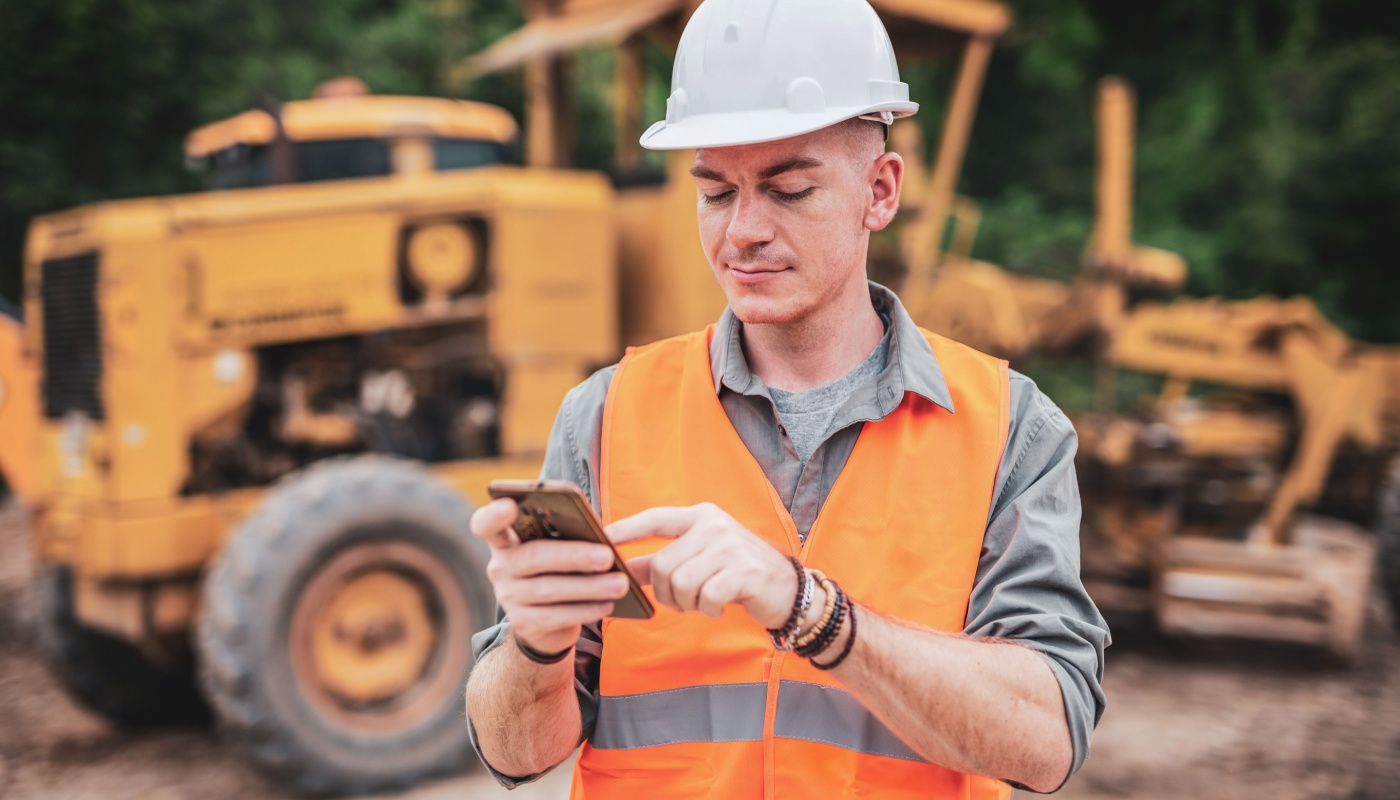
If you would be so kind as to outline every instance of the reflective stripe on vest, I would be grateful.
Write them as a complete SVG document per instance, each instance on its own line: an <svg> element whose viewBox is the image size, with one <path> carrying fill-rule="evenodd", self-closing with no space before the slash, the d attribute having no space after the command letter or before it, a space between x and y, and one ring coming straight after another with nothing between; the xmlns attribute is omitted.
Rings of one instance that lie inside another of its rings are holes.
<svg viewBox="0 0 1400 800"><path fill-rule="evenodd" d="M601 698L595 730L590 739L591 747L613 751L692 742L760 741L763 737L764 707L768 685L761 683L701 685L659 692ZM825 743L861 753L915 761L925 761L844 689L811 683L780 680L774 737Z"/></svg>
<svg viewBox="0 0 1400 800"><path fill-rule="evenodd" d="M655 506L713 502L774 547L826 572L867 609L938 630L957 631L963 627L1009 419L1006 364L926 333L947 381L956 414L909 392L886 418L865 425L804 544L785 506L731 425L715 393L709 358L711 330L629 351L614 376L605 406L599 470L601 511L607 523ZM598 721L575 767L574 797L852 797L1009 798L1009 786L984 778L959 774L925 761L829 675L790 654L775 653L764 630L733 605L718 619L659 608L652 621L604 620ZM670 541L631 542L621 548L625 558L657 551Z"/></svg>

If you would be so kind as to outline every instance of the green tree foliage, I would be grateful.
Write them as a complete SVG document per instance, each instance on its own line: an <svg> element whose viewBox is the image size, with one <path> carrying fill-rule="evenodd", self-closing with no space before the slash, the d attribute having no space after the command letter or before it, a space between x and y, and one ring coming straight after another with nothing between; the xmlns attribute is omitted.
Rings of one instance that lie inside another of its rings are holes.
<svg viewBox="0 0 1400 800"><path fill-rule="evenodd" d="M1097 76L1119 73L1134 84L1139 94L1135 239L1183 253L1191 267L1190 292L1241 297L1263 293L1312 295L1330 317L1354 335L1377 341L1400 341L1400 315L1393 311L1400 281L1389 230L1400 214L1400 8L1349 0L1152 0L1135 4L1101 0L1018 0L1016 25L993 63L961 190L983 202L984 224L977 255L1032 273L1069 274L1092 224L1093 94Z"/></svg>
<svg viewBox="0 0 1400 800"><path fill-rule="evenodd" d="M1347 0L1011 0L1017 19L993 61L960 190L983 203L983 225L975 254L1024 272L1071 276L1092 223L1094 84L1101 75L1121 74L1139 93L1136 238L1139 242L1180 251L1192 266L1190 292L1235 295L1309 293L1350 333L1374 340L1400 341L1400 316L1390 309L1400 284L1387 231L1400 212L1400 6ZM23 231L31 215L101 199L192 190L178 147L188 129L265 101L304 98L318 82L338 74L358 74L377 92L447 94L443 68L521 24L514 0L201 0L189 4L138 0L0 0L0 178L0 294L16 297ZM574 151L582 166L604 166L611 148L610 52L595 49L572 62L579 116ZM917 66L905 70L932 132L949 75L948 67ZM509 73L468 86L468 95L521 112L521 76ZM648 119L659 113L669 78L665 56L649 51Z"/></svg>
<svg viewBox="0 0 1400 800"><path fill-rule="evenodd" d="M146 0L0 0L0 117L0 294L17 299L24 232L30 216L99 200L196 190L199 184L184 168L181 144L188 130L261 103L306 98L318 83L341 74L358 75L379 93L444 94L443 67L519 25L519 11L509 1L466 6L464 0L199 0L187 3ZM519 92L496 81L478 87L485 98L518 106Z"/></svg>

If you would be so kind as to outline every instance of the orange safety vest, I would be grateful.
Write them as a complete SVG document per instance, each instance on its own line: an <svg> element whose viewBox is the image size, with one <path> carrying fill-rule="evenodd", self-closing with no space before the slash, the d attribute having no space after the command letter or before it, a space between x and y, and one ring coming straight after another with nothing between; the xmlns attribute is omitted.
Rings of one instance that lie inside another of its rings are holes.
<svg viewBox="0 0 1400 800"><path fill-rule="evenodd" d="M728 419L714 390L709 353L711 329L629 350L612 379L605 404L599 475L602 518L608 523L652 507L714 503L777 548L828 574L865 608L942 631L962 631L1010 419L1007 364L925 331L949 384L955 415L911 392L884 420L866 423L844 468L803 544L782 501ZM776 652L763 628L734 605L717 619L658 607L653 620L604 620L598 721L576 764L573 798L795 798L858 797L1009 799L1010 787L999 781L954 772L922 759L835 680L793 654ZM657 551L671 540L648 539L620 547L625 558Z"/></svg>

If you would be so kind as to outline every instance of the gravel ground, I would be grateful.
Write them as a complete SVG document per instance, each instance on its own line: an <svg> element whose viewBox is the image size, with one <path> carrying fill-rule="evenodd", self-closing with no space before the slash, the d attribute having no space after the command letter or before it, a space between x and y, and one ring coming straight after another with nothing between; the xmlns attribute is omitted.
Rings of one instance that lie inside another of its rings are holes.
<svg viewBox="0 0 1400 800"><path fill-rule="evenodd" d="M1359 667L1344 669L1309 651L1292 648L1168 641L1132 627L1118 627L1105 678L1110 704L1097 733L1090 761L1059 795L1070 800L1106 800L1110 798L1230 800L1390 800L1400 797L1400 681L1391 679L1400 665L1400 647L1379 597L1373 604L1369 644ZM206 800L289 797L244 764L205 727L136 734L116 730L73 704L45 671L36 653L28 591L32 565L22 511L12 505L0 507L0 797L30 800ZM455 800L507 796L480 769L470 774L389 796L409 800ZM512 800L558 800L567 796L568 770L561 768L538 783L509 794Z"/></svg>
<svg viewBox="0 0 1400 800"><path fill-rule="evenodd" d="M1272 646L1170 641L1143 632L1120 632L1107 662L1105 685L1110 704L1097 731L1088 763L1059 795L1074 800L1105 800L1112 798L1227 800L1393 800L1400 797L1400 681L1393 680L1400 661L1400 647L1379 597L1375 597L1366 653L1358 666L1344 669L1307 650Z"/></svg>

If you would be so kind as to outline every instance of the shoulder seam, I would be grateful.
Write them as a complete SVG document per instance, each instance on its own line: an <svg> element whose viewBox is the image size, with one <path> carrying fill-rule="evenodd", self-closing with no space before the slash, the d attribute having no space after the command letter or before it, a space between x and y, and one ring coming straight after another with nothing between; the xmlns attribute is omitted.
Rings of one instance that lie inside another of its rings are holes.
<svg viewBox="0 0 1400 800"><path fill-rule="evenodd" d="M577 400L577 388L566 394L561 409L564 417L565 427L565 434L568 445L570 458L573 464L575 475L591 484L591 477L587 471L587 464L583 462L578 444L574 418L576 413L575 404ZM584 485L580 487L587 497L591 491L591 485Z"/></svg>
<svg viewBox="0 0 1400 800"><path fill-rule="evenodd" d="M1043 413L1034 423L1034 427L1026 436L1020 448L1016 460L1007 475L1002 487L1012 484L1032 446L1053 415L1049 413ZM1010 430L1007 435L1010 436Z"/></svg>

